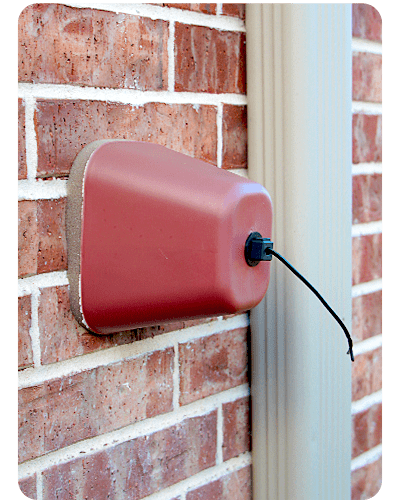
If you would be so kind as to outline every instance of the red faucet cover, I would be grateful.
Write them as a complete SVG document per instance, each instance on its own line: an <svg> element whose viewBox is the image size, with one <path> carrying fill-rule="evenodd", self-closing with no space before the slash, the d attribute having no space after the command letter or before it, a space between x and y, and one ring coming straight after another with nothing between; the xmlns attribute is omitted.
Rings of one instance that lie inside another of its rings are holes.
<svg viewBox="0 0 400 500"><path fill-rule="evenodd" d="M106 334L183 319L206 317L246 311L259 303L267 290L271 264L265 261L252 268L246 263L244 252L245 241L251 232L258 231L264 237L271 238L272 220L272 204L267 191L259 184L191 157L152 143L118 140L103 140L89 144L78 155L72 168L68 185L67 222L68 256L71 308L79 323L95 333Z"/></svg>

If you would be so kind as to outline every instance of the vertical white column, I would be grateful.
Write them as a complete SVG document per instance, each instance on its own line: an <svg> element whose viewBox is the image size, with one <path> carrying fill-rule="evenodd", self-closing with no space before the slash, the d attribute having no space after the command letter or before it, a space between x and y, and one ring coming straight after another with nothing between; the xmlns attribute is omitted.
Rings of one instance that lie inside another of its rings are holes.
<svg viewBox="0 0 400 500"><path fill-rule="evenodd" d="M273 240L276 250L284 255L321 293L350 329L351 323L351 4L246 4L247 47L249 162L249 177L264 185L271 195L274 206ZM311 292L275 258L272 262L271 283L265 299L251 314L252 340L252 375L254 500L350 499L351 391L350 357L346 355L347 343L342 330Z"/></svg>

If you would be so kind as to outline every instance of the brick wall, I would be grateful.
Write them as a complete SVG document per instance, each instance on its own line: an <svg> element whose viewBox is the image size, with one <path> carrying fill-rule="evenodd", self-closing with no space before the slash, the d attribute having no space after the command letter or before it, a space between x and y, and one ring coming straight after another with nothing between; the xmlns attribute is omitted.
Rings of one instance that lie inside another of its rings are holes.
<svg viewBox="0 0 400 500"><path fill-rule="evenodd" d="M75 322L69 309L65 230L66 185L72 161L85 144L97 138L122 138L152 141L246 176L246 120L244 4L171 4L108 6L109 11L93 4L79 8L57 4L39 4L27 7L20 15L18 129L19 241L19 466L20 487L28 497L46 500L120 498L170 500L251 499L249 416L249 394L247 364L248 315L179 322L104 336L90 335ZM377 492L381 479L381 332L382 151L381 126L381 20L376 10L360 3L353 6L353 334L356 358L352 373L353 393L352 416L352 500L369 498Z"/></svg>
<svg viewBox="0 0 400 500"><path fill-rule="evenodd" d="M143 4L107 5L107 10L95 4L77 7L58 4L37 4L24 8L19 18L19 168L19 298L19 474L21 490L29 497L44 500L84 498L100 500L110 498L181 500L251 498L248 365L247 360L248 314L179 322L103 336L90 335L74 321L69 305L65 227L66 187L71 164L84 145L98 138L124 138L158 143L221 167L246 175L246 117L244 4Z"/></svg>
<svg viewBox="0 0 400 500"><path fill-rule="evenodd" d="M367 499L376 494L381 485L382 473L382 313L382 106L382 24L378 10L366 4L353 4L353 229L353 338L355 342L355 362L352 367L352 500Z"/></svg>

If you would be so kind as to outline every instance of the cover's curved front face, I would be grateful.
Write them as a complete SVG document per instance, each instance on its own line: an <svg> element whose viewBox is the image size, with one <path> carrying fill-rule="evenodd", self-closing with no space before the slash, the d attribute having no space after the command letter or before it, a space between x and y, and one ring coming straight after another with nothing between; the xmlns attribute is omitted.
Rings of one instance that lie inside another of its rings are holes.
<svg viewBox="0 0 400 500"><path fill-rule="evenodd" d="M243 311L255 306L262 298L267 288L269 279L269 261L254 267L247 266L244 256L245 241L251 232L258 231L265 237L271 237L272 207L268 193L258 184L200 161L155 144L130 141L98 141L84 148L74 163L69 183L67 214L67 228L71 301L72 309L79 322L92 331L104 334L181 319L218 315Z"/></svg>

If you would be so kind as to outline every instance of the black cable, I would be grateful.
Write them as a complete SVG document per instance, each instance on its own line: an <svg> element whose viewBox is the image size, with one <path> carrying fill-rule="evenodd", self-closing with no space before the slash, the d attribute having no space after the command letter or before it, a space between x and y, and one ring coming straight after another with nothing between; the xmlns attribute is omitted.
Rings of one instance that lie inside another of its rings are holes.
<svg viewBox="0 0 400 500"><path fill-rule="evenodd" d="M347 354L350 354L351 361L354 362L353 347L353 343L350 334L342 321L325 300L319 293L299 272L285 259L277 252L271 248L267 248L264 253L268 254L273 255L292 271L304 284L312 291L325 307L337 321L343 330L346 336L349 345L349 349Z"/></svg>

